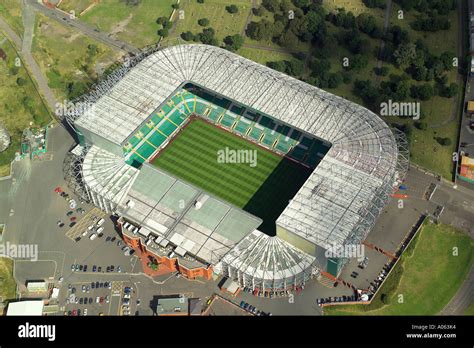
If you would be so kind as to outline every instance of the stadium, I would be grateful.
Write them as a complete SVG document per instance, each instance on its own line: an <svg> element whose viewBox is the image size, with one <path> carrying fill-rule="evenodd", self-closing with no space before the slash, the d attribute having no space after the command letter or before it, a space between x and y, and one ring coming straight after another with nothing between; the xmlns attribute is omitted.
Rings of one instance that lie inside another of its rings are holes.
<svg viewBox="0 0 474 348"><path fill-rule="evenodd" d="M374 113L356 104L217 47L194 44L160 48L139 56L113 73L83 100L89 107L69 111L66 119L76 132L79 143L65 159L65 178L75 192L101 209L116 216L125 242L136 250L143 263L178 271L191 278L220 274L236 280L241 286L265 292L301 289L308 280L326 273L337 277L348 258L327 256L326 250L363 243L394 190L403 179L408 166L408 157L402 135L391 129ZM233 150L255 155L255 163L233 160L217 161L218 152Z"/></svg>

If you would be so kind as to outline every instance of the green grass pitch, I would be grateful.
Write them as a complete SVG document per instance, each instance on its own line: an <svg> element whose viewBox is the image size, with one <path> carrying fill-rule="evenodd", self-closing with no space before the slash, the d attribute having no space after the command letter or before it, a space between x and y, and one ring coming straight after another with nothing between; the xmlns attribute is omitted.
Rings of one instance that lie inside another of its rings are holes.
<svg viewBox="0 0 474 348"><path fill-rule="evenodd" d="M275 235L275 221L287 205L289 201L296 193L309 176L312 170L251 143L202 120L197 119L191 121L180 133L151 163L156 166L244 210L263 219L263 223L258 229L270 235ZM248 163L218 163L218 151L226 148L239 150L244 149L257 151L257 163L255 167L251 167Z"/></svg>

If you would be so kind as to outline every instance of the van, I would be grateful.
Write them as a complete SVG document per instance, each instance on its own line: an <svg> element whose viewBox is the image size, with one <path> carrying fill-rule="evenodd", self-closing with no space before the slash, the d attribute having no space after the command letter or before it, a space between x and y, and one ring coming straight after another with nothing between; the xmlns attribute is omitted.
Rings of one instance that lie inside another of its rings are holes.
<svg viewBox="0 0 474 348"><path fill-rule="evenodd" d="M105 221L102 217L97 223L97 226L101 226Z"/></svg>
<svg viewBox="0 0 474 348"><path fill-rule="evenodd" d="M104 227L99 227L96 232L99 234L103 232L104 231Z"/></svg>
<svg viewBox="0 0 474 348"><path fill-rule="evenodd" d="M92 233L94 234L90 235L89 239L90 237L90 240L93 240L97 238L97 234L96 233Z"/></svg>

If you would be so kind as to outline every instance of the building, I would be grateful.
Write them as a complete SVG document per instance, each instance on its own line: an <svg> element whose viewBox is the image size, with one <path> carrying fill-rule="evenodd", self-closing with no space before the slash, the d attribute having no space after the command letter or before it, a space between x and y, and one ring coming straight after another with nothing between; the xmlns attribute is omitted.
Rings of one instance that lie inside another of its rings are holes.
<svg viewBox="0 0 474 348"><path fill-rule="evenodd" d="M187 297L172 297L170 298L162 298L158 299L157 305L156 312L158 316L184 316L189 315L189 305Z"/></svg>
<svg viewBox="0 0 474 348"><path fill-rule="evenodd" d="M80 144L72 151L66 162L66 178L73 190L106 212L116 214L126 243L135 249L142 260L153 270L155 264L191 278L200 277L208 278L215 272L236 281L239 286L261 291L297 290L303 287L306 281L324 271L336 276L347 261L345 257L330 257L326 252L337 246L360 244L367 236L394 189L404 177L408 166L408 155L401 134L391 129L376 115L363 107L217 47L192 44L159 49L115 72L83 101L93 104L84 110L70 110L66 118L76 130ZM163 149L192 117L206 118L210 122L259 145L293 158L314 169L307 180L290 201L276 221L276 236L269 236L258 229L263 220L149 164L150 160ZM253 132L260 134L252 139Z"/></svg>
<svg viewBox="0 0 474 348"><path fill-rule="evenodd" d="M42 316L43 312L44 302L41 300L33 300L29 301L10 302L8 305L7 312L6 316Z"/></svg>
<svg viewBox="0 0 474 348"><path fill-rule="evenodd" d="M27 291L30 293L40 293L48 291L48 284L44 281L27 281L26 285L27 287Z"/></svg>

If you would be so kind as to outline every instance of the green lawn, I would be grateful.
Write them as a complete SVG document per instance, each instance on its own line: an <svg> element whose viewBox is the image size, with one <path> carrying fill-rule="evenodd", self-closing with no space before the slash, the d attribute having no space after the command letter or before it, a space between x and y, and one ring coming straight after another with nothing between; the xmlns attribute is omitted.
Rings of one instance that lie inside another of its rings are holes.
<svg viewBox="0 0 474 348"><path fill-rule="evenodd" d="M44 126L51 121L50 115L36 89L34 83L30 78L24 66L15 67L16 60L18 56L16 51L9 40L5 40L0 47L4 50L7 56L6 61L0 60L0 120L6 127L11 137L11 144L9 148L0 154L0 177L9 174L10 166L10 162L14 159L15 155L20 149L22 131L26 128L30 126L30 121L33 125L40 126ZM28 97L35 112L33 115L25 106L24 100ZM20 86L17 83L18 78L24 81L24 85ZM6 38L0 33L0 42Z"/></svg>
<svg viewBox="0 0 474 348"><path fill-rule="evenodd" d="M182 32L190 31L196 34L202 31L203 27L200 26L197 21L202 18L207 18L210 22L208 27L212 27L215 31L216 36L220 44L227 35L241 34L245 26L246 21L250 13L252 0L205 0L204 4L197 3L197 0L185 0L181 2L180 8L183 10L184 18L175 18L176 24L176 28L164 42L180 36ZM236 5L240 11L235 14L230 14L225 7L230 5Z"/></svg>
<svg viewBox="0 0 474 348"><path fill-rule="evenodd" d="M24 29L22 19L22 13L21 0L2 0L0 3L0 15L19 36L22 37Z"/></svg>
<svg viewBox="0 0 474 348"><path fill-rule="evenodd" d="M13 260L6 258L0 258L0 296L4 301L13 300L16 298L16 283L13 276Z"/></svg>
<svg viewBox="0 0 474 348"><path fill-rule="evenodd" d="M102 1L84 14L80 19L90 24L94 25L100 30L111 33L121 40L129 43L139 48L150 45L157 42L159 38L157 32L162 26L156 23L157 18L164 16L169 17L172 12L172 4L176 3L176 0L143 0L136 6L127 6L124 0L107 0Z"/></svg>
<svg viewBox="0 0 474 348"><path fill-rule="evenodd" d="M426 223L416 238L403 254L399 262L385 282L370 305L354 305L326 307L323 312L327 315L436 315L448 304L466 278L474 262L474 242L468 235L464 234L447 225ZM399 295L403 295L403 303L398 303ZM452 254L455 247L458 251L457 256ZM381 302L384 294L387 299L385 303Z"/></svg>
<svg viewBox="0 0 474 348"><path fill-rule="evenodd" d="M163 151L152 163L152 164L173 174L261 218L265 221L259 229L269 234L275 234L275 221L291 199L308 177L311 171L302 166L275 154L202 120L193 120L182 131ZM256 150L256 166L252 167L247 163L218 163L218 151L226 148L240 150Z"/></svg>
<svg viewBox="0 0 474 348"><path fill-rule="evenodd" d="M289 53L265 50L254 48L250 48L244 47L239 49L237 53L242 56L246 58L261 64L264 65L268 62L284 60L290 60L295 58Z"/></svg>

